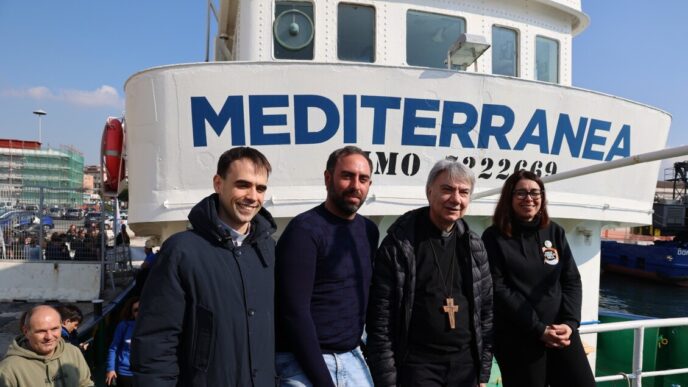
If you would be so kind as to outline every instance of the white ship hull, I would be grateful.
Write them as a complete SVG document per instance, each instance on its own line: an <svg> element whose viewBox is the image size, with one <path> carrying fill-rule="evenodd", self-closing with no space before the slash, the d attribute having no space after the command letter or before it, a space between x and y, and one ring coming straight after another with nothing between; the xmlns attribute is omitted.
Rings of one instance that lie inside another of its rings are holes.
<svg viewBox="0 0 688 387"><path fill-rule="evenodd" d="M471 165L477 177L476 192L499 187L514 169L526 168L541 172L543 176L664 148L671 120L666 112L615 97L559 85L482 74L414 68L293 63L213 63L170 66L148 70L134 75L126 84L127 157L130 163L129 180L132 224L185 221L189 208L209 192L218 156L230 147L244 145L256 147L266 154L274 167L265 204L275 217L292 217L325 199L322 174L328 153L348 143L370 151L375 167L370 197L361 213L371 216L398 215L425 202L424 180L434 161L452 155ZM549 205L555 217L627 223L649 223L658 161L558 182L548 187ZM471 216L491 216L496 196L472 203Z"/></svg>

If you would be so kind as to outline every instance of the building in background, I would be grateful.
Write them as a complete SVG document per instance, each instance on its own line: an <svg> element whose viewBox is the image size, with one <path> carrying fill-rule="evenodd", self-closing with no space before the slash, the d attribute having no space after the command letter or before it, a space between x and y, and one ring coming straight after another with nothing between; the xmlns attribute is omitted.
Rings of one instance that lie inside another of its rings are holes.
<svg viewBox="0 0 688 387"><path fill-rule="evenodd" d="M93 209L99 209L101 198L100 194L102 189L102 170L100 165L89 165L84 167L84 183L83 187L84 191L83 198L83 203L86 208Z"/></svg>
<svg viewBox="0 0 688 387"><path fill-rule="evenodd" d="M40 142L5 139L0 139L0 199L12 202L14 206L20 206L41 204L45 207L51 206L72 207L82 206L83 202L82 192L83 188L83 167L84 161L83 154L71 146L63 146L59 149L41 149ZM41 201L41 191L43 191L43 197Z"/></svg>
<svg viewBox="0 0 688 387"><path fill-rule="evenodd" d="M92 184L90 193L100 193L102 190L102 173L100 165L89 165L84 167L84 175L92 177Z"/></svg>
<svg viewBox="0 0 688 387"><path fill-rule="evenodd" d="M94 192L94 178L92 175L86 174L84 171L83 180L83 186L84 194L93 194ZM85 172L88 167L85 167L84 170Z"/></svg>

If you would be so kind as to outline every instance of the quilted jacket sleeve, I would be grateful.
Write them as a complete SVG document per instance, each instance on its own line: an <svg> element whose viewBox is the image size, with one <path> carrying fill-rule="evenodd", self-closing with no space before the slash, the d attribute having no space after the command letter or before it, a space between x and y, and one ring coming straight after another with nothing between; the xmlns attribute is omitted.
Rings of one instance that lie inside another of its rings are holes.
<svg viewBox="0 0 688 387"><path fill-rule="evenodd" d="M474 249L476 253L479 275L478 279L480 287L480 330L482 345L480 356L480 372L479 379L480 383L488 383L490 376L493 357L493 286L491 273L486 250L480 238L476 234L473 239Z"/></svg>
<svg viewBox="0 0 688 387"><path fill-rule="evenodd" d="M395 276L394 261L395 249L388 236L382 243L376 255L367 316L367 359L375 386L391 387L397 385L397 377L393 341L392 320L394 313L394 296Z"/></svg>

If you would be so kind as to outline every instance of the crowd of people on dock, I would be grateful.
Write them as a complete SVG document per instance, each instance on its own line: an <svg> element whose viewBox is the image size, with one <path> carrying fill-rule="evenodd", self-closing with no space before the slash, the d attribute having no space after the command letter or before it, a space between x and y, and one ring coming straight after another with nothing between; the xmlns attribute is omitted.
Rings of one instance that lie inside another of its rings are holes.
<svg viewBox="0 0 688 387"><path fill-rule="evenodd" d="M74 260L83 261L100 260L101 244L108 245L108 241L103 239L108 237L104 234L110 233L110 226L106 225L105 233L101 232L97 224L80 227L72 223L66 231L55 231L45 234L43 240L39 242L39 237L27 231L21 232L14 232L10 228L3 231L4 244L7 258L33 261L44 260ZM113 239L113 243L128 245L129 239L125 224L123 230L117 235L118 239Z"/></svg>
<svg viewBox="0 0 688 387"><path fill-rule="evenodd" d="M292 219L275 242L276 222L263 205L272 168L264 154L250 147L231 148L220 156L213 182L214 193L200 201L189 212L190 229L167 238L157 255L150 253L140 297L128 303L109 352L107 384L149 386L486 386L495 356L505 386L595 386L595 382L577 330L581 319L582 288L580 276L563 229L548 217L545 186L537 174L520 170L505 180L491 225L480 237L464 219L475 187L475 177L469 168L452 158L436 162L426 178L427 205L402 214L387 230L382 240L376 224L358 213L371 187L373 166L368 154L353 145L334 150L326 161L323 179L327 195L324 202ZM0 364L0 386L37 385L22 381L39 378L47 385L93 385L77 348L59 338L59 327L52 331L59 314L49 306L39 306L26 313L21 332ZM62 367L51 365L57 357Z"/></svg>

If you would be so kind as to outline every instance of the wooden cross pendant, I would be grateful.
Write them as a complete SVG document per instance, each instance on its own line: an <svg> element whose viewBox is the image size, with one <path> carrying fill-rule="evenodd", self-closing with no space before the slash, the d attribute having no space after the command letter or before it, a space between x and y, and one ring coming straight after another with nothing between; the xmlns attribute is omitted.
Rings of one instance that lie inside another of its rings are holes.
<svg viewBox="0 0 688 387"><path fill-rule="evenodd" d="M443 308L444 313L447 313L449 319L450 329L453 329L452 330L456 328L455 315L458 311L459 308L458 305L454 305L454 299L452 298L446 298L445 304L446 302L446 304Z"/></svg>

